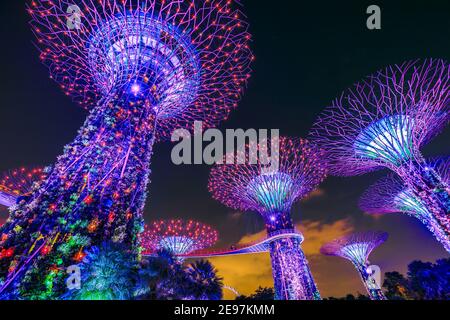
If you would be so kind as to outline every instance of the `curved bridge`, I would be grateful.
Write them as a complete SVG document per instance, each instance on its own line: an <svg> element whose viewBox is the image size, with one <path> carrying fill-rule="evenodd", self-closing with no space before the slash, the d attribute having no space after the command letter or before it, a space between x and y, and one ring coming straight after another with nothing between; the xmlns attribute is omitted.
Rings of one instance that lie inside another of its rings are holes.
<svg viewBox="0 0 450 320"><path fill-rule="evenodd" d="M270 248L270 243L276 240L287 238L299 238L302 243L304 239L302 234L294 230L290 230L289 232L281 232L277 234L273 234L269 237L260 241L253 243L241 245L238 247L230 247L229 249L221 250L204 250L193 252L189 254L184 255L180 255L177 257L184 259L203 259L215 257L219 257L260 253L269 252ZM152 256L152 253L144 253L143 256Z"/></svg>
<svg viewBox="0 0 450 320"><path fill-rule="evenodd" d="M232 293L237 297L240 297L241 295L236 289L230 286L225 285L224 284L223 289L227 290Z"/></svg>

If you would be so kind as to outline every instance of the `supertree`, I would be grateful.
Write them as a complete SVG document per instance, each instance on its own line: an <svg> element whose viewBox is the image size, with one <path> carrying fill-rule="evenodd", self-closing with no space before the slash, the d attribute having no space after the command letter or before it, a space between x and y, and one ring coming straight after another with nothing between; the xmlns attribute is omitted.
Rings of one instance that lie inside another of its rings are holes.
<svg viewBox="0 0 450 320"><path fill-rule="evenodd" d="M184 255L213 246L218 241L218 232L211 227L202 223L190 220L183 220L178 219L174 220L167 220L155 221L150 225L145 225L145 230L141 235L141 243L145 254L146 253L154 253L160 250L168 250L180 258Z"/></svg>
<svg viewBox="0 0 450 320"><path fill-rule="evenodd" d="M35 184L41 182L45 179L46 175L42 167L23 167L15 169L4 172L0 175L0 205L3 205L7 207L11 207L12 205L16 204L17 200L27 195L32 191Z"/></svg>
<svg viewBox="0 0 450 320"><path fill-rule="evenodd" d="M321 299L315 284L306 259L301 247L303 236L295 230L290 211L293 204L306 196L315 189L324 180L326 173L323 163L323 152L304 139L280 137L278 145L274 139L269 147L267 142L251 143L235 153L234 164L218 164L212 168L208 187L214 198L227 206L239 210L250 210L259 212L264 219L268 236L274 240L270 242L270 252L272 263L272 269L277 299L294 300L304 300ZM270 151L272 159L278 160L278 169L268 169L266 156Z"/></svg>
<svg viewBox="0 0 450 320"><path fill-rule="evenodd" d="M351 261L360 275L369 295L372 300L386 300L386 298L378 283L373 278L369 269L370 265L368 258L372 251L387 240L388 234L384 232L364 232L362 233L355 233L335 240L322 246L321 251L322 254L332 256L338 256Z"/></svg>
<svg viewBox="0 0 450 320"><path fill-rule="evenodd" d="M449 186L432 167L428 166L419 149L426 144L448 124L450 117L450 83L449 79L450 67L446 61L432 60L412 61L389 67L372 75L345 92L326 109L314 125L311 134L317 144L327 150L330 173L339 176L349 176L361 174L385 167L397 173L407 186L425 205L446 232L450 231L450 205Z"/></svg>
<svg viewBox="0 0 450 320"><path fill-rule="evenodd" d="M65 92L91 111L74 142L67 146L39 190L35 191L30 200L16 209L16 216L24 217L7 224L1 230L0 247L15 252L10 257L0 260L0 279L4 284L0 292L17 292L25 299L47 299L54 298L65 292L66 267L78 262L85 249L109 240L125 244L137 253L139 247L138 236L143 229L142 211L144 206L150 171L149 167L154 143L170 137L173 129L188 128L194 120L203 121L204 127L209 127L226 118L231 110L236 107L249 76L250 64L253 59L249 46L251 37L239 7L229 0L190 1L184 0L57 0L51 1L33 0L28 7L32 28L41 52L40 57L49 68L53 79L57 81Z"/></svg>
<svg viewBox="0 0 450 320"><path fill-rule="evenodd" d="M362 210L370 214L405 213L420 220L433 234L437 240L441 243L448 252L450 252L450 235L446 229L443 229L439 222L431 212L427 208L423 201L419 198L396 176L391 174L386 177L381 179L369 188L363 195L360 200L359 205ZM444 182L450 183L450 157L445 157L438 160L434 160L430 161L430 165L442 178Z"/></svg>

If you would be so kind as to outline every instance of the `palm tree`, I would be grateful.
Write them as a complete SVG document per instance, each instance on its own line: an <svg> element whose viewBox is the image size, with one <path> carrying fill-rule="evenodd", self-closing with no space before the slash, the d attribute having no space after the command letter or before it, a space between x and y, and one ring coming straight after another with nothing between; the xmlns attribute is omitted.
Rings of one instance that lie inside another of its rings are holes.
<svg viewBox="0 0 450 320"><path fill-rule="evenodd" d="M136 300L155 300L156 298L155 294L156 290L156 286L158 279L158 272L148 260L143 260L140 265L137 276L138 277L135 289L133 294Z"/></svg>
<svg viewBox="0 0 450 320"><path fill-rule="evenodd" d="M81 290L73 290L66 294L62 299L85 300L125 300L132 299L136 282L137 264L133 254L128 251L118 243L106 242L97 247L92 247L88 252L80 265L81 275Z"/></svg>
<svg viewBox="0 0 450 320"><path fill-rule="evenodd" d="M139 277L135 291L135 295L136 299L151 300L220 300L222 296L223 279L217 276L217 271L209 261L198 261L186 267L169 251L161 250L155 256L149 258L141 263L141 268L139 271Z"/></svg>
<svg viewBox="0 0 450 320"><path fill-rule="evenodd" d="M185 270L179 260L170 251L162 250L157 253L155 257L151 257L142 263L139 273L139 279L135 294L137 299L166 300L180 300L185 297L189 283Z"/></svg>
<svg viewBox="0 0 450 320"><path fill-rule="evenodd" d="M223 279L217 275L217 271L215 268L209 261L202 260L193 263L187 268L186 272L190 283L189 290L189 294L185 299L200 300L221 300L223 296Z"/></svg>

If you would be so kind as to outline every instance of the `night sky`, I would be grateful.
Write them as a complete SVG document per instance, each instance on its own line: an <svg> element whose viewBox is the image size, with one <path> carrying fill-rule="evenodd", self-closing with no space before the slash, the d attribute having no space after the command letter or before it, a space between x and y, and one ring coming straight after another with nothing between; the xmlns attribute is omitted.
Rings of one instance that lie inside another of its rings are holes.
<svg viewBox="0 0 450 320"><path fill-rule="evenodd" d="M239 107L220 128L251 128L280 129L283 135L305 137L315 119L324 107L344 89L380 68L410 59L431 57L450 59L450 1L366 1L316 1L306 4L296 1L244 0L244 11L248 17L254 39L252 44L256 58L248 88ZM39 61L37 51L34 47L23 0L1 1L0 36L2 46L0 53L1 74L0 79L0 171L26 165L32 166L52 164L65 145L73 140L87 113L64 95L49 77L48 71ZM383 272L396 270L404 272L408 263L415 259L431 261L449 256L419 222L400 214L377 217L368 216L358 209L357 202L363 191L387 172L382 171L360 177L346 178L329 178L312 197L295 206L292 211L296 223L305 235L304 248L322 296L342 296L348 293L365 292L351 264L338 258L319 256L318 249L322 243L352 231L383 230L390 233L389 241L372 254L371 262L380 266ZM230 210L213 200L207 190L209 166L173 166L170 159L171 142L157 144L152 162L152 182L145 217L147 222L162 218L191 218L213 225L220 233L218 248L225 248L235 243L256 240L264 236L262 219L255 213L243 213ZM266 254L247 257L220 258L212 260L227 283L243 293L250 293L260 285L271 286L270 262ZM426 156L449 155L450 130L447 130L422 151ZM382 7L382 31L369 31L366 27L366 7L375 3ZM0 218L4 220L7 214L2 210Z"/></svg>

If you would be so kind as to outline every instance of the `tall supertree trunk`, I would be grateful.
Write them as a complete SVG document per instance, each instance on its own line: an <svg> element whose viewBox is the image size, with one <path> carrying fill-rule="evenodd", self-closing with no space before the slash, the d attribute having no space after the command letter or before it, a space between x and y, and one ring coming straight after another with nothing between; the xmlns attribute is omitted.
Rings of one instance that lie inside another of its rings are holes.
<svg viewBox="0 0 450 320"><path fill-rule="evenodd" d="M278 300L320 300L320 296L313 279L307 261L301 248L301 240L293 237L291 238L285 238L274 240L270 245L270 252L275 289L275 298Z"/></svg>
<svg viewBox="0 0 450 320"><path fill-rule="evenodd" d="M292 234L296 233L289 213L278 215L278 219L271 221L270 216L266 220L266 224L269 237L277 238L270 243L270 252L275 290L275 298L278 300L321 300L320 294L316 286L313 278L306 258L301 247L302 239L302 235L294 236Z"/></svg>
<svg viewBox="0 0 450 320"><path fill-rule="evenodd" d="M12 218L1 230L0 249L9 253L0 259L0 278L3 282L0 294L18 295L22 298L35 299L50 299L57 298L67 290L65 281L67 277L66 268L82 261L86 249L105 241L119 242L128 246L130 250L138 254L138 235L143 229L142 211L144 207L155 128L155 117L148 101L120 99L118 95L114 95L100 103L93 109L74 142L67 146L51 170L47 179L33 195L30 199L21 202L12 213Z"/></svg>

